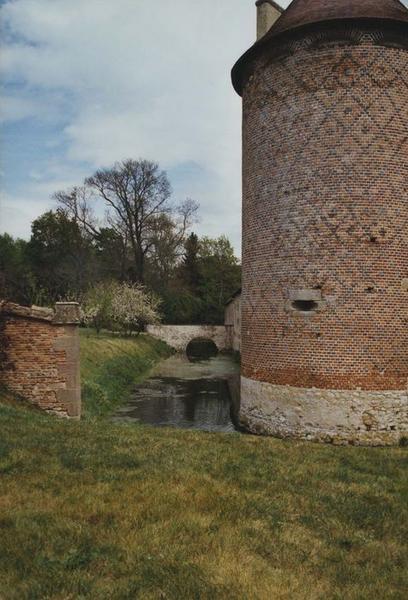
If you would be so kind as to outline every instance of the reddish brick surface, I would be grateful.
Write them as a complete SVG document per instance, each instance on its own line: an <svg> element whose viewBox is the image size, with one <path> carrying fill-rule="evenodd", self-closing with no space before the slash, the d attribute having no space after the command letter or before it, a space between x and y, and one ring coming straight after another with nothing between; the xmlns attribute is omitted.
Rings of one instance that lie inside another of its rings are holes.
<svg viewBox="0 0 408 600"><path fill-rule="evenodd" d="M408 48L385 43L383 33L368 29L353 33L353 44L346 41L332 31L327 41L317 34L297 40L297 45L258 58L244 86L243 99L243 281L242 304L242 373L246 377L276 384L337 389L389 390L406 388L408 375L408 291L403 281L408 275ZM321 291L323 304L317 312L306 315L290 310L290 291L306 289Z"/></svg>
<svg viewBox="0 0 408 600"><path fill-rule="evenodd" d="M30 309L14 305L0 313L2 346L4 350L0 367L0 383L42 409L63 416L80 417L79 343L78 328L75 323L53 323L53 312L46 309ZM32 317L38 313L45 313L45 317Z"/></svg>

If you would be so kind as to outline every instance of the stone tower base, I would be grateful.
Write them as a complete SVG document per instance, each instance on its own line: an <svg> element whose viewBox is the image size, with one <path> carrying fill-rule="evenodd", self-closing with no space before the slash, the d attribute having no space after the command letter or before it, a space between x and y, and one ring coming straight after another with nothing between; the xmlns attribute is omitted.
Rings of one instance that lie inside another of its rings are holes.
<svg viewBox="0 0 408 600"><path fill-rule="evenodd" d="M408 439L408 390L376 391L319 389L300 388L284 385L276 385L241 377L241 393L240 424L250 432L284 438L294 438L339 444L371 445L398 445L404 438Z"/></svg>

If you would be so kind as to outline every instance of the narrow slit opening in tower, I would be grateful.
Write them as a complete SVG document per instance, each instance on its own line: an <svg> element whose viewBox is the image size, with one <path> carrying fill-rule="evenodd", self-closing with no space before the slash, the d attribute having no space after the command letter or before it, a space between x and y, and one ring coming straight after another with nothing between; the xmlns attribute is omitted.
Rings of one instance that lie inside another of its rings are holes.
<svg viewBox="0 0 408 600"><path fill-rule="evenodd" d="M316 301L310 300L296 300L292 302L292 308L300 312L311 312L317 309L318 305Z"/></svg>

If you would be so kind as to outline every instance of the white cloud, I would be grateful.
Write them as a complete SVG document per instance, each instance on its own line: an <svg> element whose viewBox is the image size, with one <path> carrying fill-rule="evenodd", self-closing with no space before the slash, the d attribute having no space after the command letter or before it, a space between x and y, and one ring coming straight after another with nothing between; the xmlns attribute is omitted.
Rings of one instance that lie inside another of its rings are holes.
<svg viewBox="0 0 408 600"><path fill-rule="evenodd" d="M11 196L3 194L0 198L0 234L7 233L15 237L26 238L29 230L29 225L32 221L49 208L49 203L38 197L31 197L28 202L26 197Z"/></svg>
<svg viewBox="0 0 408 600"><path fill-rule="evenodd" d="M30 234L32 221L48 210L56 208L56 204L52 196L55 191L66 189L74 183L83 179L87 173L82 168L56 162L50 162L46 172L39 172L33 168L27 175L27 183L17 189L14 193L7 192L0 193L0 234L7 233L16 237L27 238Z"/></svg>
<svg viewBox="0 0 408 600"><path fill-rule="evenodd" d="M34 102L24 98L17 98L10 95L0 96L0 122L17 121L34 115L37 107Z"/></svg>
<svg viewBox="0 0 408 600"><path fill-rule="evenodd" d="M6 118L17 119L34 115L38 118L66 122L64 128L59 130L58 137L66 143L66 156L62 165L50 164L40 173L35 166L18 196L24 196L39 209L43 205L36 201L46 191L44 185L54 191L57 182L80 183L76 178L83 170L76 166L83 161L92 169L128 157L156 159L167 170L192 160L211 178L207 190L201 181L185 190L179 185L178 190L199 200L202 204L200 231L212 235L229 234L238 248L240 244L241 150L240 130L241 114L240 100L232 89L229 72L234 62L255 39L255 7L252 0L209 0L202 2L183 0L147 2L140 0L11 0L2 7L2 19L11 33L1 58L0 67L6 81L23 84L25 96L15 101L15 94L6 108ZM34 213L31 205L19 219L28 232L28 219ZM2 219L13 227L16 212L11 220L10 205ZM63 178L54 172L60 168L71 175ZM41 100L34 102L33 94Z"/></svg>

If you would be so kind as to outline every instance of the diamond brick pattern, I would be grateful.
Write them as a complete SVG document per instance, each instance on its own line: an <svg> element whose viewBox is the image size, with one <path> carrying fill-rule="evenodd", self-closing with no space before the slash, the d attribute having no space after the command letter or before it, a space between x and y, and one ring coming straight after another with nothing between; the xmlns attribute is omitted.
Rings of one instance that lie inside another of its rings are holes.
<svg viewBox="0 0 408 600"><path fill-rule="evenodd" d="M408 48L400 44L384 43L383 32L371 26L354 26L352 34L331 28L329 37L320 31L308 32L280 47L279 52L265 52L254 61L243 89L243 175L244 187L243 212L242 369L244 377L274 384L333 389L401 390L406 388L408 379L408 292L401 284L408 276ZM306 315L290 309L290 290L320 290L323 304L316 312ZM384 10L393 6L399 12L398 2L384 2ZM334 3L319 1L316 5L334 9Z"/></svg>

